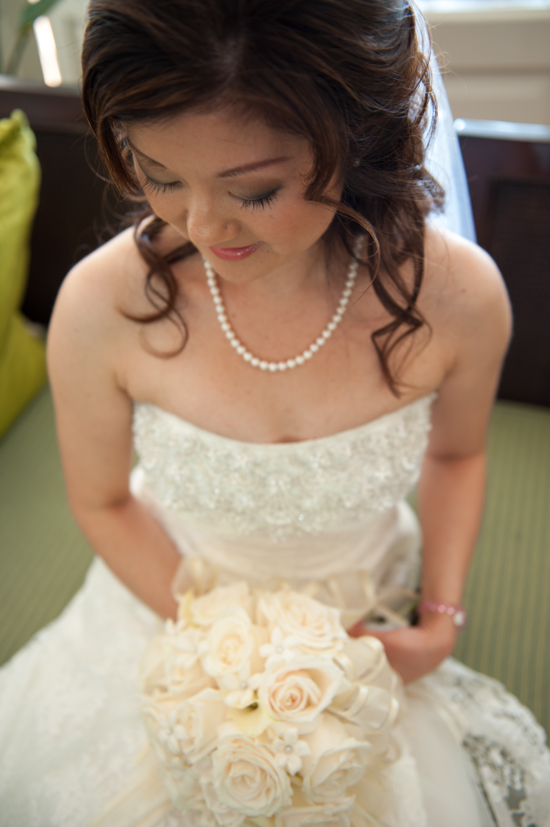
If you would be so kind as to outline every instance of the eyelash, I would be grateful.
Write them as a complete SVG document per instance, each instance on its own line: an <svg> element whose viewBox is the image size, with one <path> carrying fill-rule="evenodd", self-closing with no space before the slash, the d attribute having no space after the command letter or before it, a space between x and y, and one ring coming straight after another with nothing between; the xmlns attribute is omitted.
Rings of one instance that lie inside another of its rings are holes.
<svg viewBox="0 0 550 827"><path fill-rule="evenodd" d="M145 180L143 186L146 189L151 189L155 194L169 192L179 186L179 182L164 183L160 183L155 181L147 176L145 176Z"/></svg>
<svg viewBox="0 0 550 827"><path fill-rule="evenodd" d="M235 196L241 203L241 208L264 209L272 204L281 189L277 187L275 190L257 199L248 199ZM152 190L154 193L159 194L170 192L179 186L179 182L161 183L155 181L145 175L144 188Z"/></svg>
<svg viewBox="0 0 550 827"><path fill-rule="evenodd" d="M239 198L242 208L263 209L271 205L276 198L281 188L278 188L269 193L257 199L251 199Z"/></svg>

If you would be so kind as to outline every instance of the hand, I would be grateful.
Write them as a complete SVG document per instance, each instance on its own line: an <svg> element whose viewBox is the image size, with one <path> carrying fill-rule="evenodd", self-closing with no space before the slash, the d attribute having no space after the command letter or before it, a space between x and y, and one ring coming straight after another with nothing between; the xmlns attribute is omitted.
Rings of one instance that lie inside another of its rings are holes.
<svg viewBox="0 0 550 827"><path fill-rule="evenodd" d="M433 671L454 649L458 630L449 616L432 613L422 614L419 625L385 632L377 632L365 628L360 621L347 631L352 638L369 635L377 638L383 643L390 665L402 678L405 684L414 681Z"/></svg>

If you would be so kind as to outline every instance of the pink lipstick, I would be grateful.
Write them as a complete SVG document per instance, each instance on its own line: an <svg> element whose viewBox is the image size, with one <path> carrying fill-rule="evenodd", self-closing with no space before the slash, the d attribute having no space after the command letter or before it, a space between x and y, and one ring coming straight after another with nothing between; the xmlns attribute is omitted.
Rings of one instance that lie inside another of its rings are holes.
<svg viewBox="0 0 550 827"><path fill-rule="evenodd" d="M260 246L261 242L257 242L255 243L244 247L222 248L215 246L211 246L210 249L215 255L222 259L231 261L244 259L253 253Z"/></svg>

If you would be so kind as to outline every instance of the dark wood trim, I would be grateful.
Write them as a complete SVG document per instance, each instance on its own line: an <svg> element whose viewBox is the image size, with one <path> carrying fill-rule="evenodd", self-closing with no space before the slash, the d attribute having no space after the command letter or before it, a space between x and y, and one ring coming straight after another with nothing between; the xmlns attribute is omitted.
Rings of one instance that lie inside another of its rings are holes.
<svg viewBox="0 0 550 827"><path fill-rule="evenodd" d="M4 75L0 75L0 117L8 117L14 109L20 108L25 112L33 129L51 132L59 132L81 135L88 131L88 126L83 114L79 93L77 89L72 87L62 87L52 88L39 84L21 81Z"/></svg>

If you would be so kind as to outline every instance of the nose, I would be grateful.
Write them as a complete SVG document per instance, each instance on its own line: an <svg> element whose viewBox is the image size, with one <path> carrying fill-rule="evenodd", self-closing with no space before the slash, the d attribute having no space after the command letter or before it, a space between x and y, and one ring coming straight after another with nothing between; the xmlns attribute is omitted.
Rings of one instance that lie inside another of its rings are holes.
<svg viewBox="0 0 550 827"><path fill-rule="evenodd" d="M217 245L230 241L239 234L239 222L229 216L209 199L196 199L188 206L186 221L187 238L197 246L207 247Z"/></svg>

